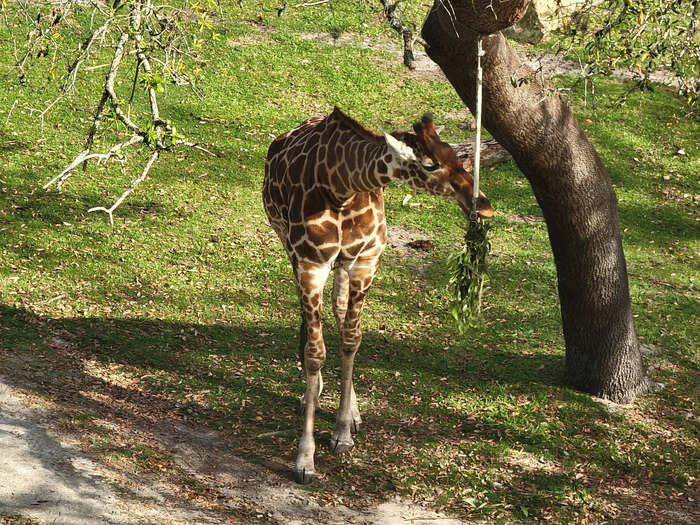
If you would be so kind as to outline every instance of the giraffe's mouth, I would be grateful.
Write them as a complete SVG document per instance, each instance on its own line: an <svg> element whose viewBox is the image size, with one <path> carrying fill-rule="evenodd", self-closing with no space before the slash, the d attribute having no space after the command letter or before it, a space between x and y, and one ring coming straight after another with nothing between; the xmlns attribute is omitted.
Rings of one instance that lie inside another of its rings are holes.
<svg viewBox="0 0 700 525"><path fill-rule="evenodd" d="M480 196L477 201L477 212L479 216L486 219L491 219L494 215L494 211L488 199L484 196ZM456 199L458 204L467 217L471 216L473 210L471 197L465 198L461 195L458 194Z"/></svg>
<svg viewBox="0 0 700 525"><path fill-rule="evenodd" d="M477 204L477 211L480 216L487 219L494 217L494 211L489 202L485 197L479 197Z"/></svg>

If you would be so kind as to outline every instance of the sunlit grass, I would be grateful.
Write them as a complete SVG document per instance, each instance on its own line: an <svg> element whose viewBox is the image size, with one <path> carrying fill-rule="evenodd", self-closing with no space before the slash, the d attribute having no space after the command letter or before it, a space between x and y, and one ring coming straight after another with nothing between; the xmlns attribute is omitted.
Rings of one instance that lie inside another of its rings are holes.
<svg viewBox="0 0 700 525"><path fill-rule="evenodd" d="M82 86L72 103L47 115L43 130L27 108L42 106L54 92L20 87L10 77L0 96L0 182L0 349L4 375L52 400L76 418L72 430L87 440L97 420L111 418L116 392L105 392L104 381L147 396L151 418L176 418L220 431L232 449L260 461L274 457L291 466L299 423L295 411L303 385L296 361L297 301L286 256L265 219L260 194L265 153L271 137L338 105L373 130L407 129L427 109L458 134L458 122L442 117L464 107L447 82L421 80L403 70L397 57L381 50L329 46L300 37L320 21L324 32L335 26L379 38L387 32L369 13L362 23L348 6L336 3L336 13L314 8L278 18L262 13L278 31L264 31L231 12L221 38L207 50L206 99L170 87L162 112L190 137L221 155L213 158L188 150L162 156L149 178L116 213L114 229L103 216L85 213L90 206L110 204L133 177L142 158L132 159L125 172L93 166L75 174L61 193L40 190L81 148L92 109L94 84ZM665 391L641 399L637 407L612 414L600 402L562 386L563 346L555 271L544 222L527 182L511 162L484 171L484 189L496 209L492 232L493 258L482 324L460 336L448 314L446 258L463 236L464 217L454 204L426 195L415 195L418 207L401 206L408 187L389 187L386 193L388 222L435 241L434 252L408 254L389 248L364 310L364 343L357 360L357 389L367 428L350 454L338 458L319 445L317 464L324 481L310 488L323 502L339 495L353 503L404 494L457 515L510 522L606 520L624 511L622 487L632 487L632 500L647 509L688 508L686 491L697 473L697 296L699 127L667 89L630 96L623 107L613 102L626 86L610 80L599 86L598 110L583 106L579 90L570 94L580 122L601 155L616 186L637 331L642 341L658 348L648 359L651 377L667 384ZM102 430L86 448L110 462L126 462L143 469L154 461L168 468L168 454L138 441L127 446ZM329 356L318 434L333 429L339 377L335 327L326 327ZM11 74L7 49L0 46L0 75ZM100 410L84 408L80 392L89 392ZM124 412L138 420L142 409L125 401ZM55 336L71 345L72 355L51 342ZM255 436L281 430L289 433L259 438ZM366 488L360 496L350 489L352 485Z"/></svg>

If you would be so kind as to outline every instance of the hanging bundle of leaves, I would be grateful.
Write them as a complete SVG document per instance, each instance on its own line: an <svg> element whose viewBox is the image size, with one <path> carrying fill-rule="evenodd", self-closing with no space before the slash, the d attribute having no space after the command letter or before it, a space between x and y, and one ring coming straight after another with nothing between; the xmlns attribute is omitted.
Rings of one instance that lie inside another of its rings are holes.
<svg viewBox="0 0 700 525"><path fill-rule="evenodd" d="M465 243L463 247L449 257L448 262L450 277L448 284L448 289L453 299L450 306L450 311L458 326L460 332L472 325L480 317L481 311L483 288L487 274L488 258L491 248L487 235L490 226L481 220L469 220L469 225L465 235Z"/></svg>

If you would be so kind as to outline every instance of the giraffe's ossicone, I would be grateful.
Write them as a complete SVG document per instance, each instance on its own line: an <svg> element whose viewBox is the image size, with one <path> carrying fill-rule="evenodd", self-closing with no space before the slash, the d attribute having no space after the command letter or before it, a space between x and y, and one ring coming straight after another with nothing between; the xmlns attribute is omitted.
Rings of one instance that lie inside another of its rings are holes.
<svg viewBox="0 0 700 525"><path fill-rule="evenodd" d="M471 214L473 183L451 147L439 139L431 115L426 114L411 132L397 132L380 136L368 130L336 108L326 118L314 117L275 139L270 145L265 166L263 202L270 223L278 235L290 258L301 302L300 356L306 377L306 389L302 402L304 421L294 473L297 482L308 483L313 479L315 442L313 436L314 416L322 386L321 371L326 355L322 331L322 304L323 290L330 272L334 272L333 307L340 337L342 372L341 399L336 418L337 426L331 437L331 448L342 453L354 445L351 434L360 428L361 420L352 380L354 358L361 341L360 320L364 301L378 268L386 242L386 227L383 194L383 187L393 180L401 180L429 193L453 199L467 215ZM493 216L493 209L481 191L478 200L478 213L485 218Z"/></svg>

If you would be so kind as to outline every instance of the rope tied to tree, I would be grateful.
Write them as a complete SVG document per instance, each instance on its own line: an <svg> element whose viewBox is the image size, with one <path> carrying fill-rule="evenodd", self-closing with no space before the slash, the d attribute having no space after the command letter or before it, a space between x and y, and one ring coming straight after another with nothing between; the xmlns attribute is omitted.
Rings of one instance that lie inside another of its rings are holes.
<svg viewBox="0 0 700 525"><path fill-rule="evenodd" d="M474 139L473 189L472 208L469 219L469 223L465 236L465 243L460 251L452 255L448 261L451 277L447 286L452 290L453 300L450 311L458 326L460 332L472 325L481 315L483 291L487 267L487 257L491 247L487 237L489 226L479 217L478 210L481 142L482 82L482 73L481 58L484 54L481 37L477 41L476 57L477 61L475 119L476 123L476 131Z"/></svg>
<svg viewBox="0 0 700 525"><path fill-rule="evenodd" d="M472 209L470 218L472 222L478 220L478 209L477 207L479 192L480 160L481 148L481 123L482 101L482 73L481 58L484 54L482 43L482 39L478 37L476 56L477 60L475 121L474 153L473 176L474 186L473 186Z"/></svg>

